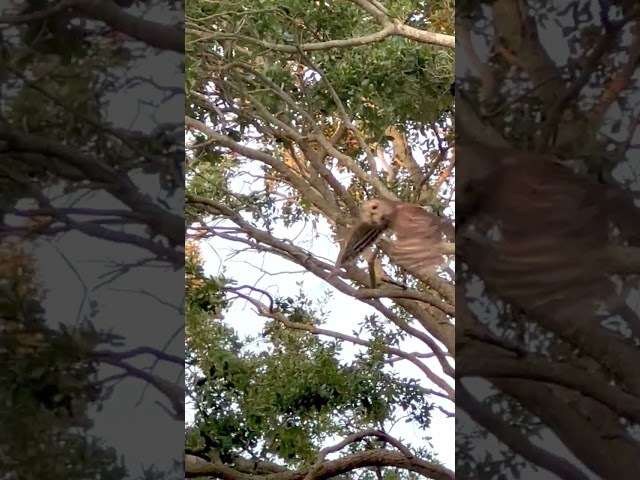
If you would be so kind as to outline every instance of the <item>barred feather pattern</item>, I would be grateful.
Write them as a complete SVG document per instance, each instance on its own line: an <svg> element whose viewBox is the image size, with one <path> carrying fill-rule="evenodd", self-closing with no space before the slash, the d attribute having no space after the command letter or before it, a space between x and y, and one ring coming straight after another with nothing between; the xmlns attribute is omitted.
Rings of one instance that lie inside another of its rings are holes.
<svg viewBox="0 0 640 480"><path fill-rule="evenodd" d="M371 245L386 231L394 232L396 237L389 253L400 266L419 276L427 276L433 273L443 262L443 255L440 246L443 242L445 233L452 236L454 229L448 220L426 211L416 205L380 199L374 199L363 203L360 214L360 220L353 228L345 243L336 263L336 269L356 258Z"/></svg>
<svg viewBox="0 0 640 480"><path fill-rule="evenodd" d="M613 294L613 284L606 273L605 252L611 226L606 211L604 199L598 185L546 157L523 154L518 162L506 165L490 185L492 190L487 197L486 212L498 223L501 238L490 251L476 251L476 260L482 267L482 275L502 297L515 303L531 313L559 315L593 311L594 301L604 300Z"/></svg>
<svg viewBox="0 0 640 480"><path fill-rule="evenodd" d="M426 277L434 273L443 263L443 258L441 246L445 238L445 233L449 228L448 220L426 211L415 205L407 204L398 204L396 217L393 226L396 236L390 254L401 267L405 267L420 277Z"/></svg>

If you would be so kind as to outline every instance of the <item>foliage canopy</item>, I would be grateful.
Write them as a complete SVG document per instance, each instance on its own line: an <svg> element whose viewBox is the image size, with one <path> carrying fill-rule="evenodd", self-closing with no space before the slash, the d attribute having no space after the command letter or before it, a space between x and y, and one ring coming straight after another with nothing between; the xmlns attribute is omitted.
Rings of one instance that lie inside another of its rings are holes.
<svg viewBox="0 0 640 480"><path fill-rule="evenodd" d="M452 478L452 473L438 462L426 432L436 408L452 409L453 367L448 356L453 346L452 278L415 278L403 272L383 253L371 258L371 267L351 266L345 275L325 282L332 261L322 257L322 245L330 246L353 224L359 205L367 197L401 198L446 213L453 194L453 167L448 157L453 99L449 89L453 79L453 2L189 2L186 15L188 123L187 217L195 240L192 259L188 260L187 349L190 366L187 383L195 412L193 423L187 428L187 477L275 473L309 478L373 478L376 470L387 478ZM284 275L267 266L261 274L263 281L244 286L252 277L226 263L236 257L260 269L260 254L308 273L291 277L285 290ZM207 276L203 269L204 244L211 243L220 255L226 247L234 252L224 261L225 270ZM335 324L336 295L351 297L354 320ZM405 421L416 432L413 438L395 439L394 425ZM246 304L263 319L248 333L241 323L256 321L250 310L239 310ZM319 279L324 291L319 297L309 278ZM306 238L295 237L302 227ZM418 353L408 349L416 341Z"/></svg>

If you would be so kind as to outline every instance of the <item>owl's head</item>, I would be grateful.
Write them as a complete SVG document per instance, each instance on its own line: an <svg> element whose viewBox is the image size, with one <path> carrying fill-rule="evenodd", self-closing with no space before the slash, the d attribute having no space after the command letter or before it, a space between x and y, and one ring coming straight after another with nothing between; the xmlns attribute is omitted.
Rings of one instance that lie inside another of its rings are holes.
<svg viewBox="0 0 640 480"><path fill-rule="evenodd" d="M379 199L373 199L364 202L361 207L361 221L369 224L376 225L388 224L394 212L394 205Z"/></svg>

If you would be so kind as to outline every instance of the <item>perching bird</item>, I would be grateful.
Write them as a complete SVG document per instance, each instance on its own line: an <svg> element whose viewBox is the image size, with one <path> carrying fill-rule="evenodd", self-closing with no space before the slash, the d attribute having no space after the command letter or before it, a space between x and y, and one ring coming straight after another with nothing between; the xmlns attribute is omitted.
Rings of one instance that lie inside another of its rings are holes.
<svg viewBox="0 0 640 480"><path fill-rule="evenodd" d="M361 207L359 220L350 231L342 247L331 276L341 269L344 265L354 260L371 245L387 230L395 233L396 238L389 253L399 265L420 276L428 276L443 263L443 252L441 245L445 236L454 237L454 227L447 219L428 212L416 205L382 199L375 199L364 202Z"/></svg>

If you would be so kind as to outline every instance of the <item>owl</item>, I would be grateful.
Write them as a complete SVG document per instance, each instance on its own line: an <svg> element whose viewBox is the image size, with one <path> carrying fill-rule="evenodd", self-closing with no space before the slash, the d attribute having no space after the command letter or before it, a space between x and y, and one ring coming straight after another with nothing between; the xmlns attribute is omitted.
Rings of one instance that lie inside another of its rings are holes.
<svg viewBox="0 0 640 480"><path fill-rule="evenodd" d="M420 276L429 276L443 263L443 253L441 245L446 236L452 237L455 229L449 220L428 212L419 206L402 202L382 199L373 199L362 203L360 217L349 233L341 249L332 274L356 258L386 232L394 233L395 237L389 255L402 267L407 267L412 272Z"/></svg>

